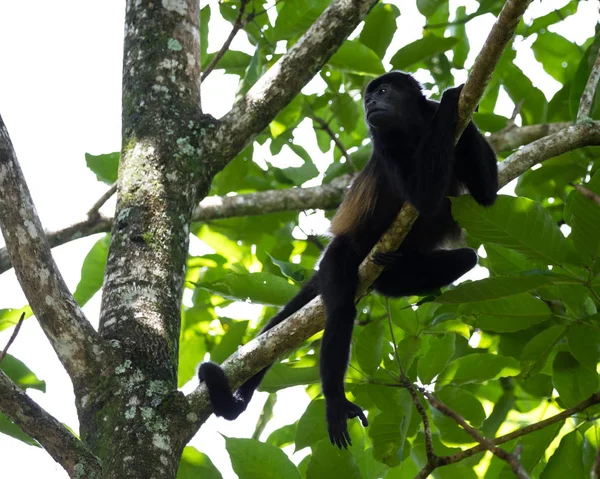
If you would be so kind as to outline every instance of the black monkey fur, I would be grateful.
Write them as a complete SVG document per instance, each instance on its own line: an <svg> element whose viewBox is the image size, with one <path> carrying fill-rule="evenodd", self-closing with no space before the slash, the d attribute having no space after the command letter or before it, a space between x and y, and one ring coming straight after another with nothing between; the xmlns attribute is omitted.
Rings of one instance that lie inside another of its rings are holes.
<svg viewBox="0 0 600 479"><path fill-rule="evenodd" d="M498 186L496 158L494 152L471 121L455 146L454 135L458 117L458 101L462 86L445 90L440 103L424 98L420 85L411 75L400 72L389 72L372 81L367 87L364 98L365 115L373 145L372 157L353 183L332 222L331 230L334 236L324 254L318 271L301 290L265 327L262 332L271 329L320 294L324 302L327 318L321 347L320 366L323 393L326 400L326 419L331 442L341 448L351 443L346 421L357 416L366 427L367 420L361 408L345 398L344 379L348 363L353 324L356 313L354 302L359 265L393 221L405 201L410 201L421 214L399 249L392 253L376 255L374 261L385 268L373 285L376 291L387 296L398 297L426 293L449 284L471 269L477 262L476 252L469 248L446 250L439 249L446 240L459 235L459 228L451 216L450 203L446 196L456 196L468 191L478 203L487 206L494 203ZM214 413L230 420L237 418L244 410L268 369L263 369L232 394L225 375L221 367L211 362L200 365L199 379L206 382Z"/></svg>

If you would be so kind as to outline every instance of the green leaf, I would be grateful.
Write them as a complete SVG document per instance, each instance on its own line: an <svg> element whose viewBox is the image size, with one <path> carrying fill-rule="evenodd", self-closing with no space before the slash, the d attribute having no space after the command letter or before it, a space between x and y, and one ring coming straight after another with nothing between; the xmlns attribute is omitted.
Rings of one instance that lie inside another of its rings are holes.
<svg viewBox="0 0 600 479"><path fill-rule="evenodd" d="M224 69L228 73L242 76L248 68L253 57L246 53L234 50L227 50L223 56L220 59L214 68L216 70ZM202 62L202 69L204 70L213 60L217 52L203 55Z"/></svg>
<svg viewBox="0 0 600 479"><path fill-rule="evenodd" d="M517 30L517 34L525 36L529 36L533 34L547 29L551 25L564 21L567 17L576 13L578 8L579 0L573 0L563 7L540 17L535 18L530 25L520 24Z"/></svg>
<svg viewBox="0 0 600 479"><path fill-rule="evenodd" d="M419 360L417 368L418 375L422 383L427 384L431 383L435 376L441 372L448 363L454 354L455 350L455 335L450 333L439 336L428 336L428 343L429 347L427 352Z"/></svg>
<svg viewBox="0 0 600 479"><path fill-rule="evenodd" d="M363 44L358 40L351 40L343 43L342 45L330 59L328 64L336 68L352 73L363 75L377 76L385 72L382 62L375 52Z"/></svg>
<svg viewBox="0 0 600 479"><path fill-rule="evenodd" d="M505 61L501 61L500 65L495 71L501 75L502 84L512 101L516 104L521 104L521 115L524 121L523 124L529 124L542 123L545 119L548 104L544 95L541 90L534 86L530 78L528 77L516 66L508 59Z"/></svg>
<svg viewBox="0 0 600 479"><path fill-rule="evenodd" d="M294 128L302 117L302 109L304 102L303 95L296 95L290 103L281 110L271 122L269 126L270 131L273 138L276 138L283 133L283 132Z"/></svg>
<svg viewBox="0 0 600 479"><path fill-rule="evenodd" d="M451 49L457 44L459 40L453 37L438 37L430 35L416 41L403 47L395 53L390 62L395 69L406 70L417 63L424 61L433 56Z"/></svg>
<svg viewBox="0 0 600 479"><path fill-rule="evenodd" d="M295 38L306 31L322 13L329 4L329 0L295 0L292 2L284 2L282 8L278 13L274 28L273 35L276 40L289 39Z"/></svg>
<svg viewBox="0 0 600 479"><path fill-rule="evenodd" d="M177 479L195 479L200 477L203 479L222 479L222 475L214 465L207 455L188 445L184 450L180 460L179 467L177 473Z"/></svg>
<svg viewBox="0 0 600 479"><path fill-rule="evenodd" d="M565 218L572 229L570 237L573 241L578 252L594 259L600 254L600 208L598 204L592 200L583 196L580 192L574 191L569 195L567 203L568 210L568 214L565 214ZM595 193L600 195L600 170L594 174L591 180L585 187Z"/></svg>
<svg viewBox="0 0 600 479"><path fill-rule="evenodd" d="M460 385L475 382L480 383L492 379L503 377L515 376L519 374L520 370L519 362L513 358L504 356L484 353L474 353L454 360L439 374L435 387L441 387L448 384Z"/></svg>
<svg viewBox="0 0 600 479"><path fill-rule="evenodd" d="M360 116L356 102L352 98L348 93L343 93L335 96L331 105L331 110L335 115L342 127L347 131L351 131L355 128Z"/></svg>
<svg viewBox="0 0 600 479"><path fill-rule="evenodd" d="M296 446L295 450L298 451L306 447L312 446L324 438L328 438L328 434L325 421L325 401L322 399L316 399L311 402L298 422L295 440Z"/></svg>
<svg viewBox="0 0 600 479"><path fill-rule="evenodd" d="M440 2L439 0L417 0L417 7L420 13L426 17L432 16L441 5L448 2L448 0L444 0Z"/></svg>
<svg viewBox="0 0 600 479"><path fill-rule="evenodd" d="M387 49L392 40L396 30L396 18L401 14L397 6L390 4L385 4L379 3L369 13L365 19L363 28L359 36L360 41L376 53L380 59L384 58Z"/></svg>
<svg viewBox="0 0 600 479"><path fill-rule="evenodd" d="M231 459L233 469L240 479L301 479L300 473L296 467L289 459L282 450L274 446L252 439L226 438L226 447Z"/></svg>
<svg viewBox="0 0 600 479"><path fill-rule="evenodd" d="M562 325L553 325L538 334L531 339L524 348L520 358L522 374L525 379L536 373L540 372L544 367L551 353L558 341L564 337L566 331L566 327Z"/></svg>
<svg viewBox="0 0 600 479"><path fill-rule="evenodd" d="M8 308L4 309L0 309L0 331L7 329L14 326L18 323L20 318L22 314L25 314L24 320L32 316L32 312L30 307L27 305L20 309Z"/></svg>
<svg viewBox="0 0 600 479"><path fill-rule="evenodd" d="M546 210L539 204L526 198L499 195L493 207L485 207L478 205L472 197L468 195L452 198L452 213L455 219L472 235L485 242L491 242L521 252L534 259L542 259L551 264L560 264L563 258L564 242L564 237Z"/></svg>
<svg viewBox="0 0 600 479"><path fill-rule="evenodd" d="M374 458L372 448L364 450L362 454L358 455L356 459L359 470L362 478L382 478L386 473L389 469L387 466L381 463Z"/></svg>
<svg viewBox="0 0 600 479"><path fill-rule="evenodd" d="M595 370L593 371L579 363L570 353L561 351L556 356L553 363L553 383L555 388L558 392L561 400L565 407L571 407L586 399L594 393L598 387L598 376Z"/></svg>
<svg viewBox="0 0 600 479"><path fill-rule="evenodd" d="M469 40L466 31L466 22L458 23L450 27L450 35L458 39L458 43L453 48L453 65L457 68L462 69L468 56L470 48ZM463 20L467 17L466 11L466 7L462 6L456 9L455 22Z"/></svg>
<svg viewBox="0 0 600 479"><path fill-rule="evenodd" d="M386 411L382 412L370 420L370 426L368 432L373 444L373 454L376 459L391 467L397 466L402 461L405 440L413 409L413 403L410 394L407 390L402 389L398 397L399 401L398 408L393 411Z"/></svg>
<svg viewBox="0 0 600 479"><path fill-rule="evenodd" d="M291 279L295 282L304 283L313 272L308 270L300 264L285 261L281 261L274 258L269 254L269 256L273 264L275 264L280 270L283 275Z"/></svg>
<svg viewBox="0 0 600 479"><path fill-rule="evenodd" d="M41 447L36 441L24 432L14 423L4 415L5 414L0 413L0 432L23 442L27 444L32 446Z"/></svg>
<svg viewBox="0 0 600 479"><path fill-rule="evenodd" d="M110 154L94 155L85 152L85 156L87 167L95 173L98 180L99 181L112 185L118 178L118 168L120 156L120 152L115 152Z"/></svg>
<svg viewBox="0 0 600 479"><path fill-rule="evenodd" d="M302 166L298 167L293 167L277 170L280 173L287 179L286 183L290 183L296 186L300 186L307 181L317 176L319 172L312 160L304 162ZM304 151L304 149L295 144L293 150L299 151Z"/></svg>
<svg viewBox="0 0 600 479"><path fill-rule="evenodd" d="M374 321L363 327L359 334L355 344L355 356L362 370L370 377L374 375L382 359L383 347L384 323L381 321Z"/></svg>
<svg viewBox="0 0 600 479"><path fill-rule="evenodd" d="M520 176L515 189L515 193L520 196L525 196L535 201L542 202L546 201L551 197L557 200L565 196L565 189L570 182L577 182L586 174L587 166L585 159L580 156L582 152L572 151L543 162L540 167L534 170L530 169Z"/></svg>
<svg viewBox="0 0 600 479"><path fill-rule="evenodd" d="M345 449L340 449L332 445L329 439L323 439L317 443L313 450L306 472L306 479L316 479L342 477L345 479L361 479L361 475L352 453Z"/></svg>
<svg viewBox="0 0 600 479"><path fill-rule="evenodd" d="M437 298L436 302L453 304L454 303L477 302L507 297L515 295L519 293L528 292L545 285L551 284L560 280L550 275L517 275L513 276L500 276L492 277L468 283L463 283L451 290L447 291Z"/></svg>
<svg viewBox="0 0 600 479"><path fill-rule="evenodd" d="M544 322L552 317L552 312L546 303L528 293L523 293L509 297L486 301L469 303L463 303L459 308L460 315L475 315L477 320L477 326L482 329L489 331L500 332L512 332L527 329L532 326Z"/></svg>
<svg viewBox="0 0 600 479"><path fill-rule="evenodd" d="M514 250L490 243L486 243L485 248L488 257L480 261L493 273L497 275L509 275L535 269L545 269L546 265L540 260L531 260L524 255Z"/></svg>
<svg viewBox="0 0 600 479"><path fill-rule="evenodd" d="M268 437L265 442L273 445L280 448L294 443L297 431L298 422L294 422L296 423L286 425L272 432Z"/></svg>
<svg viewBox="0 0 600 479"><path fill-rule="evenodd" d="M581 478L585 477L584 471L583 454L583 438L581 434L578 430L574 430L562 438L558 447L550 457L546 466L540 475L540 479L552 479Z"/></svg>
<svg viewBox="0 0 600 479"><path fill-rule="evenodd" d="M211 360L220 364L234 352L235 352L242 343L242 339L248 327L249 321L237 321L227 325L226 331L218 345L215 346L211 351Z"/></svg>
<svg viewBox="0 0 600 479"><path fill-rule="evenodd" d="M458 413L474 427L478 428L483 422L486 417L485 412L481 403L472 393L464 389L452 386L446 386L436 392L436 395L440 401Z"/></svg>
<svg viewBox="0 0 600 479"><path fill-rule="evenodd" d="M78 304L82 306L88 302L102 287L108 252L108 248L110 243L110 235L108 234L96 242L84 259L81 270L81 278L73 295Z"/></svg>
<svg viewBox="0 0 600 479"><path fill-rule="evenodd" d="M293 362L275 364L270 368L260 386L260 391L275 392L281 389L298 385L315 384L319 382L320 375L318 367L297 367Z"/></svg>
<svg viewBox="0 0 600 479"><path fill-rule="evenodd" d="M249 90L258 80L262 76L266 70L265 60L265 55L258 44L242 78L237 95L238 97L246 94Z"/></svg>
<svg viewBox="0 0 600 479"><path fill-rule="evenodd" d="M200 36L200 56L204 64L204 59L207 53L209 30L209 24L211 16L211 9L209 4L200 9L200 30L199 28ZM204 68L201 69L204 71Z"/></svg>
<svg viewBox="0 0 600 479"><path fill-rule="evenodd" d="M368 398L372 401L375 406L382 411L389 412L396 412L404 399L404 396L401 389L381 384L367 384L365 387L368 394Z"/></svg>
<svg viewBox="0 0 600 479"><path fill-rule="evenodd" d="M46 385L45 381L41 380L21 361L10 354L8 352L0 364L0 369L5 372L12 381L20 388L24 390L29 388L38 390L44 392L46 391Z"/></svg>
<svg viewBox="0 0 600 479"><path fill-rule="evenodd" d="M561 83L565 83L572 79L578 65L581 54L579 48L576 44L560 35L547 30L539 34L531 47L536 58L542 65L545 71Z"/></svg>
<svg viewBox="0 0 600 479"><path fill-rule="evenodd" d="M581 323L573 323L568 327L567 336L569 347L572 355L583 365L596 372L597 365L600 360L600 333L596 327Z"/></svg>
<svg viewBox="0 0 600 479"><path fill-rule="evenodd" d="M258 272L248 274L226 273L223 277L216 281L208 282L201 282L196 285L198 286L229 299L243 301L250 300L257 303L275 305L284 305L299 291L298 287L290 284L287 280L266 272Z"/></svg>

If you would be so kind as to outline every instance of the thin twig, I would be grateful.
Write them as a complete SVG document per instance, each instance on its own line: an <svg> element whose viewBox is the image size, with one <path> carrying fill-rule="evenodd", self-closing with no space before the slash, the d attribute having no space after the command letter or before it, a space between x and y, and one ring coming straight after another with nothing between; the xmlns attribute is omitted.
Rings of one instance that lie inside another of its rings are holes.
<svg viewBox="0 0 600 479"><path fill-rule="evenodd" d="M577 115L577 121L589 120L591 117L591 111L593 104L594 95L599 81L600 81L600 50L592 67L587 83L580 100L580 103Z"/></svg>
<svg viewBox="0 0 600 479"><path fill-rule="evenodd" d="M587 198L597 203L598 204L600 204L600 195L597 194L583 185L576 184L572 183L568 183L573 187L580 193Z"/></svg>
<svg viewBox="0 0 600 479"><path fill-rule="evenodd" d="M111 185L111 186L94 204L87 213L88 219L92 219L96 218L100 216L99 210L113 195L117 189L117 181Z"/></svg>
<svg viewBox="0 0 600 479"><path fill-rule="evenodd" d="M16 338L18 334L22 324L25 317L25 313L22 313L4 349L0 354L0 364L1 364L7 353L9 348Z"/></svg>
<svg viewBox="0 0 600 479"><path fill-rule="evenodd" d="M400 374L400 381L409 392L412 398L414 404L422 419L424 430L426 455L428 462L432 465L436 463L437 457L434 453L430 426L428 417L425 409L419 399L415 387L404 372L398 350L394 332L389 301L389 297L386 297L386 309L389 327L395 355L398 363Z"/></svg>
<svg viewBox="0 0 600 479"><path fill-rule="evenodd" d="M432 24L427 24L423 26L423 30L431 29L435 29L446 28L451 26L455 26L465 24L471 20L487 12L475 12L460 19L455 20L451 22L447 22Z"/></svg>
<svg viewBox="0 0 600 479"><path fill-rule="evenodd" d="M551 417L533 424L527 426L502 436L493 439L491 442L496 445L503 444L536 431L543 429L551 425L568 418L590 407L600 403L600 392L597 392L587 399L578 404ZM440 461L445 465L456 463L481 452L485 451L487 448L480 444L473 447L448 456L441 457Z"/></svg>
<svg viewBox="0 0 600 479"><path fill-rule="evenodd" d="M316 115L312 115L313 121L317 123L320 128L328 134L340 151L342 155L346 160L354 172L358 171L345 147L333 131L329 125L325 120L321 118Z"/></svg>
<svg viewBox="0 0 600 479"><path fill-rule="evenodd" d="M438 410L455 421L472 437L486 449L509 464L517 478L522 479L530 479L528 474L518 459L517 456L498 447L491 441L482 436L478 431L467 423L466 420L455 411L441 402L434 396L423 388L420 388L421 393L425 396L431 405Z"/></svg>
<svg viewBox="0 0 600 479"><path fill-rule="evenodd" d="M209 64L201 74L201 81L204 81L206 78L212 71L228 50L233 40L239 31L239 30L243 28L245 24L243 17L248 0L241 0L238 14L231 31L221 48L215 55Z"/></svg>

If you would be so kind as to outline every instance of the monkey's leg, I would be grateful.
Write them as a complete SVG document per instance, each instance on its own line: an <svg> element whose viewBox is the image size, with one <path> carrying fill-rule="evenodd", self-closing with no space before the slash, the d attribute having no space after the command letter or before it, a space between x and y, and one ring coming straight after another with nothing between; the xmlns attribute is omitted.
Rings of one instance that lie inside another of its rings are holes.
<svg viewBox="0 0 600 479"><path fill-rule="evenodd" d="M213 411L217 415L229 420L234 420L245 410L255 391L260 384L270 366L264 368L248 380L233 394L223 370L220 366L214 363L209 362L201 364L198 373L201 382L206 382ZM318 285L319 281L317 272L304 286L298 294L276 315L270 321L261 331L261 334L269 330L300 309L318 295L319 290Z"/></svg>
<svg viewBox="0 0 600 479"><path fill-rule="evenodd" d="M396 297L425 294L453 282L474 267L477 263L477 255L471 248L462 248L454 250L440 250L425 254L405 253L395 253L379 254L375 256L374 262L386 268L374 283L375 289L383 295Z"/></svg>
<svg viewBox="0 0 600 479"><path fill-rule="evenodd" d="M361 259L352 248L348 237L338 236L330 244L321 262L319 271L321 291L326 311L326 324L321 346L320 365L322 388L326 401L326 415L328 430L331 442L340 448L348 446L351 442L347 426L347 420L358 416L365 427L368 423L360 407L345 399L344 379L348 363L353 325L356 312L354 302L358 277L358 267Z"/></svg>

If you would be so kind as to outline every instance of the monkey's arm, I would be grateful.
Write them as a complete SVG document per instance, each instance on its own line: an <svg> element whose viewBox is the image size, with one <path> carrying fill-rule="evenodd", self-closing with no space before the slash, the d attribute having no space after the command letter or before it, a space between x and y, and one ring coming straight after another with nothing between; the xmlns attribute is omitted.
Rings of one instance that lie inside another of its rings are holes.
<svg viewBox="0 0 600 479"><path fill-rule="evenodd" d="M454 133L458 117L458 99L463 85L445 91L440 104L430 124L422 137L415 153L410 160L410 171L408 175L403 175L405 179L404 188L412 204L422 213L428 214L436 211L440 206L449 186L452 174L454 153Z"/></svg>
<svg viewBox="0 0 600 479"><path fill-rule="evenodd" d="M496 156L491 147L472 122L469 122L460 139L456 146L455 153L456 172L460 181L463 182L477 202L485 206L493 204L497 196L498 184L498 174Z"/></svg>

